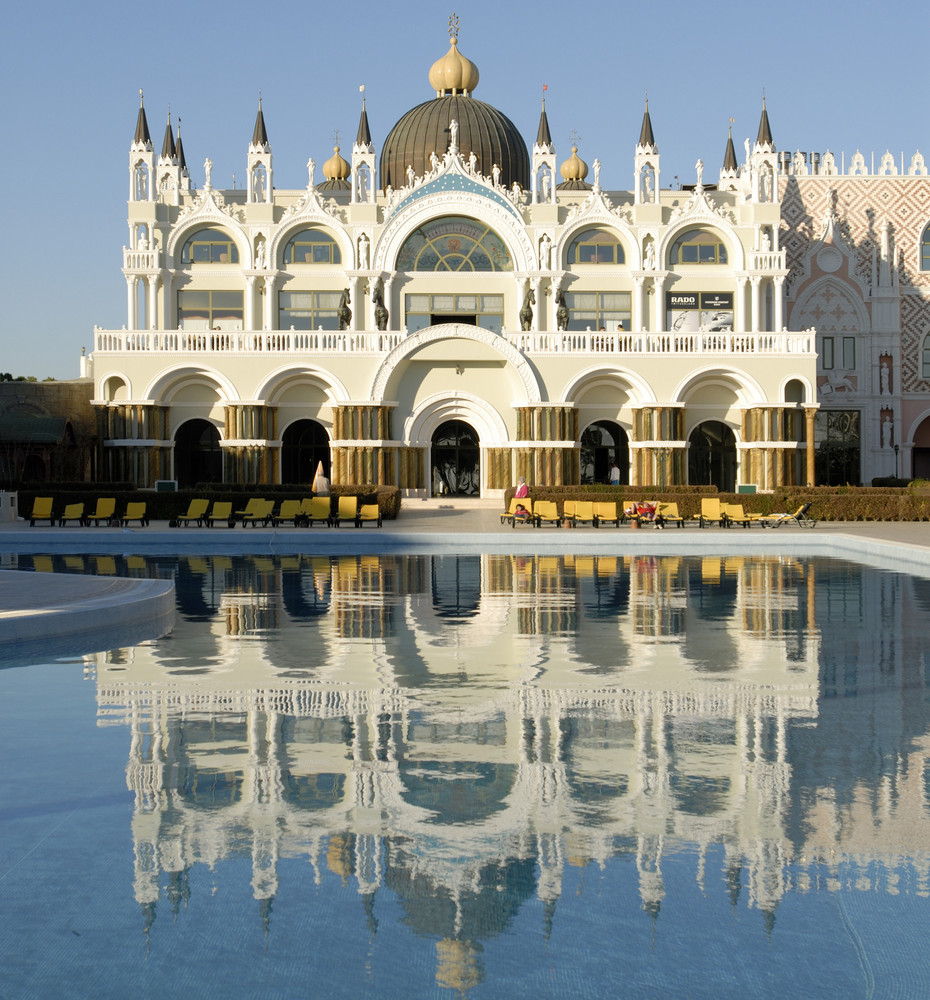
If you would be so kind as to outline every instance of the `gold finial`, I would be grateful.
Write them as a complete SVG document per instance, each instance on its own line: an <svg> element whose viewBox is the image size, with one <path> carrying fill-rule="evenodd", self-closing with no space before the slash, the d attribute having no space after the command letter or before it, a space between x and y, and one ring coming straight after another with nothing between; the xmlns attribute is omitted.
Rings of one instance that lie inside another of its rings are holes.
<svg viewBox="0 0 930 1000"><path fill-rule="evenodd" d="M451 39L456 41L459 33L459 17L454 11L448 20L450 40Z"/></svg>
<svg viewBox="0 0 930 1000"><path fill-rule="evenodd" d="M140 103L140 107L144 106L143 105L143 92L142 88L139 89Z"/></svg>

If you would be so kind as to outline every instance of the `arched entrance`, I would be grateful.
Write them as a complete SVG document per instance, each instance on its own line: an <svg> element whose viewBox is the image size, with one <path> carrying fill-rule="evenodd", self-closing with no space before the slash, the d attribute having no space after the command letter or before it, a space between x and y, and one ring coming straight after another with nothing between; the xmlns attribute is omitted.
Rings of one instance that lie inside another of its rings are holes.
<svg viewBox="0 0 930 1000"><path fill-rule="evenodd" d="M903 478L911 478L930 479L930 418L923 420L914 433L912 453L912 469L906 469L902 460L896 474Z"/></svg>
<svg viewBox="0 0 930 1000"><path fill-rule="evenodd" d="M200 482L221 482L223 478L223 459L218 430L211 422L201 419L192 419L179 426L175 437L174 460L175 477L180 488L190 488Z"/></svg>
<svg viewBox="0 0 930 1000"><path fill-rule="evenodd" d="M282 436L281 457L281 471L282 483L288 484L311 483L314 477L318 463L322 462L326 478L330 478L331 454L329 437L324 427L315 420L301 419L289 425Z"/></svg>
<svg viewBox="0 0 930 1000"><path fill-rule="evenodd" d="M621 426L614 421L600 420L589 425L581 435L580 462L582 484L595 483L608 483L610 479L610 469L615 461L620 471L620 484L629 484L629 459L628 436Z"/></svg>
<svg viewBox="0 0 930 1000"><path fill-rule="evenodd" d="M450 420L441 424L433 434L431 444L431 478L433 495L480 495L480 446L477 432L468 424L460 420Z"/></svg>
<svg viewBox="0 0 930 1000"><path fill-rule="evenodd" d="M736 487L736 442L734 433L729 426L720 421L706 421L694 428L689 438L688 469L688 480L690 485L715 485L720 492L734 492Z"/></svg>

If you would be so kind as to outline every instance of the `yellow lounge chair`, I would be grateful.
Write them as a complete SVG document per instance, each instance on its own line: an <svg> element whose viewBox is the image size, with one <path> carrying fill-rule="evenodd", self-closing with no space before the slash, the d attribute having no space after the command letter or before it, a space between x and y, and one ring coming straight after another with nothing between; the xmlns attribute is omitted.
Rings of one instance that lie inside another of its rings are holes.
<svg viewBox="0 0 930 1000"><path fill-rule="evenodd" d="M251 524L253 527L257 524L261 523L263 527L273 522L273 515L274 501L259 500L251 505L251 509L243 513L241 520L244 526Z"/></svg>
<svg viewBox="0 0 930 1000"><path fill-rule="evenodd" d="M253 516L259 508L259 505L262 505L266 502L260 498L250 498L247 503L244 509L235 511L235 515L239 518L242 519L248 516Z"/></svg>
<svg viewBox="0 0 930 1000"><path fill-rule="evenodd" d="M517 505L522 504L532 517L533 511L533 503L532 499L528 497L520 498L512 497L509 506L508 510L500 515L500 520L502 525L509 521L512 524Z"/></svg>
<svg viewBox="0 0 930 1000"><path fill-rule="evenodd" d="M177 516L176 520L178 524L187 526L191 521L196 521L198 526L202 526L203 520L205 518L209 504L209 500L205 499L194 499L190 503L187 513Z"/></svg>
<svg viewBox="0 0 930 1000"><path fill-rule="evenodd" d="M659 526L669 523L676 524L680 528L684 526L686 519L680 515L677 502L665 502L659 501L658 506L656 521Z"/></svg>
<svg viewBox="0 0 930 1000"><path fill-rule="evenodd" d="M53 498L49 497L35 497L32 512L30 516L30 526L35 526L36 521L48 519L51 527L55 520L53 512Z"/></svg>
<svg viewBox="0 0 930 1000"><path fill-rule="evenodd" d="M94 521L95 527L99 525L101 520L105 522L108 526L115 521L115 512L116 502L115 498L98 498L97 502L96 509L85 518L85 523L89 526L90 521Z"/></svg>
<svg viewBox="0 0 930 1000"><path fill-rule="evenodd" d="M721 527L726 527L727 520L719 498L702 498L701 503L701 512L699 516L699 525L702 529L706 523L711 523L715 522L719 523Z"/></svg>
<svg viewBox="0 0 930 1000"><path fill-rule="evenodd" d="M285 521L291 522L297 527L301 501L294 499L290 499L281 501L279 512L273 518L272 524L275 528Z"/></svg>
<svg viewBox="0 0 930 1000"><path fill-rule="evenodd" d="M608 524L612 523L619 527L623 518L621 507L618 513L618 505L614 502L594 502L594 509L595 527L600 527L601 523Z"/></svg>
<svg viewBox="0 0 930 1000"><path fill-rule="evenodd" d="M126 506L126 511L120 518L120 525L124 528L130 521L139 520L140 527L149 525L149 520L146 513L146 502L129 502Z"/></svg>
<svg viewBox="0 0 930 1000"><path fill-rule="evenodd" d="M86 522L84 516L84 503L74 503L66 506L58 522L59 526L64 526L70 520L77 520L80 526L84 526Z"/></svg>
<svg viewBox="0 0 930 1000"><path fill-rule="evenodd" d="M535 505L533 512L537 527L541 527L544 523L552 524L558 527L561 525L562 519L559 513L557 503L553 501L547 501L539 500Z"/></svg>
<svg viewBox="0 0 930 1000"><path fill-rule="evenodd" d="M763 527L767 525L774 527L778 527L787 523L793 523L800 527L813 528L817 522L808 516L808 512L813 502L806 502L799 507L793 514L786 513L782 513L760 516L757 520Z"/></svg>
<svg viewBox="0 0 930 1000"><path fill-rule="evenodd" d="M723 503L721 508L726 519L729 524L741 524L745 528L749 528L752 520L753 519L744 513L742 504L737 504Z"/></svg>
<svg viewBox="0 0 930 1000"><path fill-rule="evenodd" d="M382 516L378 504L364 504L359 510L356 521L358 527L365 523L374 523L378 528L382 527Z"/></svg>
<svg viewBox="0 0 930 1000"><path fill-rule="evenodd" d="M232 515L232 502L228 501L214 501L212 509L208 516L204 516L204 522L206 526L212 528L215 521L226 521L229 527L235 527L235 522Z"/></svg>
<svg viewBox="0 0 930 1000"><path fill-rule="evenodd" d="M329 526L332 520L331 501L330 496L316 496L311 498L305 498L301 503L299 514L300 523L311 528L317 521Z"/></svg>
<svg viewBox="0 0 930 1000"><path fill-rule="evenodd" d="M354 496L338 496L337 512L335 516L332 520L333 526L338 528L343 521L351 521L354 526L358 527L358 498Z"/></svg>
<svg viewBox="0 0 930 1000"><path fill-rule="evenodd" d="M578 524L589 523L593 526L597 526L594 511L594 503L591 501L576 501L574 503L574 510L570 520L572 527L576 527Z"/></svg>

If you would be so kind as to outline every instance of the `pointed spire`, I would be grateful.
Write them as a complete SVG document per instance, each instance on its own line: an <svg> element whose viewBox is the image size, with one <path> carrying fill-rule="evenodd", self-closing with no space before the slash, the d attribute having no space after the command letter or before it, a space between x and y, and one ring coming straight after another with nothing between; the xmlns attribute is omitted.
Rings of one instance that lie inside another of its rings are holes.
<svg viewBox="0 0 930 1000"><path fill-rule="evenodd" d="M547 116L545 104L545 96L542 100L542 105L536 142L537 146L552 147L552 141Z"/></svg>
<svg viewBox="0 0 930 1000"><path fill-rule="evenodd" d="M134 146L142 145L143 146L150 145L151 141L146 117L144 107L143 92L140 88L139 94L140 98L140 102L135 133L133 141Z"/></svg>
<svg viewBox="0 0 930 1000"><path fill-rule="evenodd" d="M164 136L163 145L160 158L172 160L176 157L176 149L172 132L170 117L170 111L169 109L166 128Z"/></svg>
<svg viewBox="0 0 930 1000"><path fill-rule="evenodd" d="M181 138L181 120L178 116L177 128L176 155L179 168L183 171L187 169L186 161Z"/></svg>
<svg viewBox="0 0 930 1000"><path fill-rule="evenodd" d="M723 171L736 173L738 170L738 163L736 157L735 150L732 138L732 119L729 127L728 138L723 165Z"/></svg>
<svg viewBox="0 0 930 1000"><path fill-rule="evenodd" d="M362 105L356 141L356 146L371 147L372 143L367 114L365 99L364 85L360 85L360 89L362 93Z"/></svg>
<svg viewBox="0 0 930 1000"><path fill-rule="evenodd" d="M648 105L648 96L645 102L645 108L638 145L645 148L650 146L654 151L658 151L654 136Z"/></svg>
<svg viewBox="0 0 930 1000"><path fill-rule="evenodd" d="M260 94L259 99L258 109L253 132L252 142L252 146L263 147L269 145L262 108L262 99Z"/></svg>
<svg viewBox="0 0 930 1000"><path fill-rule="evenodd" d="M766 108L766 102L763 94L762 110L756 144L758 146L768 145L774 152L775 146L771 131Z"/></svg>

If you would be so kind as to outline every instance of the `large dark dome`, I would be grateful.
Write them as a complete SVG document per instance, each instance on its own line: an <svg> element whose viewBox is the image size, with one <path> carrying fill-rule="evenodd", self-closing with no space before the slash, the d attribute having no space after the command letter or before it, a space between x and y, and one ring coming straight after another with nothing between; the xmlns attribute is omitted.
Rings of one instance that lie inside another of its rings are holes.
<svg viewBox="0 0 930 1000"><path fill-rule="evenodd" d="M477 157L477 169L483 174L491 176L494 164L500 166L500 183L510 188L515 182L528 190L530 169L527 147L515 125L497 109L468 95L448 94L425 102L409 111L396 123L385 141L382 151L380 169L381 188L399 189L407 183L406 168L411 165L416 175L421 176L430 170L429 157L434 152L441 158L448 149L450 140L449 123L454 120L458 122L458 147L466 161L473 151Z"/></svg>

